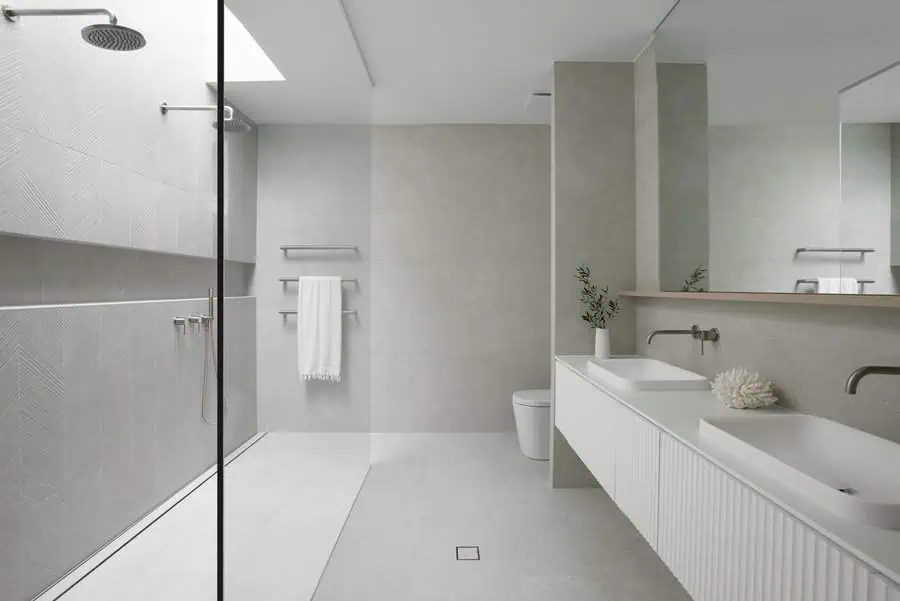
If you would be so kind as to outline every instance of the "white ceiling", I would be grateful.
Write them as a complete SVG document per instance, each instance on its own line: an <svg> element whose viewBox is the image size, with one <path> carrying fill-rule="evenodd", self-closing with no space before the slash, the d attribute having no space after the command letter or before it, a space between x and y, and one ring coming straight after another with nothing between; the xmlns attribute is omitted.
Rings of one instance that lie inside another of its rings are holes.
<svg viewBox="0 0 900 601"><path fill-rule="evenodd" d="M227 84L226 96L258 123L345 123L373 121L379 123L546 123L550 117L544 102L525 106L532 92L551 89L553 62L567 60L632 61L649 39L652 31L674 0L343 0L376 86L372 90L339 0L227 0L228 5L285 75L287 82Z"/></svg>

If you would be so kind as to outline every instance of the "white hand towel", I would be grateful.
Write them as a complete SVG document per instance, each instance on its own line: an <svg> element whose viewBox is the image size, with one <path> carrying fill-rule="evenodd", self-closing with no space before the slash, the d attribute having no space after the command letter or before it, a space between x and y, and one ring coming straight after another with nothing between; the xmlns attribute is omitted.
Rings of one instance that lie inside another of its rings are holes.
<svg viewBox="0 0 900 601"><path fill-rule="evenodd" d="M340 277L300 277L299 281L297 325L298 337L298 366L300 376L305 380L323 380L333 382L341 382L342 341L342 294Z"/></svg>
<svg viewBox="0 0 900 601"><path fill-rule="evenodd" d="M854 278L827 277L823 278L817 278L817 292L821 294L859 294L859 288L858 280Z"/></svg>

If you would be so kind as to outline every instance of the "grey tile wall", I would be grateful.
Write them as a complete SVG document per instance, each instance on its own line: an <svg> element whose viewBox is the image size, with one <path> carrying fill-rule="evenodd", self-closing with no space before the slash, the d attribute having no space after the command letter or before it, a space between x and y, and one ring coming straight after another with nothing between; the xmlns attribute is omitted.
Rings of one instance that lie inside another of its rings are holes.
<svg viewBox="0 0 900 601"><path fill-rule="evenodd" d="M172 326L172 316L204 311L203 301L182 301L64 306L43 308L0 310L0 539L0 598L10 601L29 600L215 462L215 429L200 418L203 386L204 337L199 331L182 335ZM255 299L241 298L226 301L226 438L229 451L256 433ZM215 381L211 374L207 394L214 397Z"/></svg>
<svg viewBox="0 0 900 601"><path fill-rule="evenodd" d="M553 186L553 350L555 354L585 353L593 350L592 332L581 320L580 288L573 278L577 265L583 262L591 266L597 284L610 286L612 291L634 289L636 276L635 125L634 66L630 63L581 63L561 62L555 64L553 134L554 155ZM613 352L633 351L633 316L625 312L611 326Z"/></svg>
<svg viewBox="0 0 900 601"><path fill-rule="evenodd" d="M137 53L104 52L82 42L79 30L83 23L74 18L24 18L16 23L1 23L0 48L0 232L207 257L214 256L216 177L216 137L212 113L160 113L158 104L213 104L214 95L208 86L210 49L215 47L215 3L198 0L156 0L152 2L112 0L106 4L123 22L144 32L148 46ZM232 222L228 258L251 261L255 225L244 205L255 186L251 177L238 177L234 187L244 195L228 204L240 218ZM233 155L256 153L252 135L226 138ZM236 170L241 160L228 162Z"/></svg>
<svg viewBox="0 0 900 601"><path fill-rule="evenodd" d="M516 390L549 387L550 325L550 133L546 126L453 126L376 127L373 136L372 264L372 430L380 432L494 432L514 429L511 396Z"/></svg>
<svg viewBox="0 0 900 601"><path fill-rule="evenodd" d="M636 146L636 123L635 66L631 63L558 62L554 65L552 202L551 345L553 354L593 352L592 332L581 319L580 289L573 277L578 263L590 264L596 283L610 286L612 291L634 288L636 281L636 149L646 154L646 143ZM557 487L589 486L594 480L560 433L553 429L553 485ZM633 313L626 308L610 327L613 352L626 353L633 350ZM642 182L642 209L653 204L652 182ZM646 62L638 66L646 72Z"/></svg>
<svg viewBox="0 0 900 601"><path fill-rule="evenodd" d="M27 305L188 298L205 297L207 288L216 286L216 265L213 259L182 256L21 237L0 234L0 307ZM229 261L226 265L226 296L247 296L253 265Z"/></svg>
<svg viewBox="0 0 900 601"><path fill-rule="evenodd" d="M743 366L759 372L776 383L783 404L793 409L839 421L900 443L900 379L889 377L870 376L862 382L857 397L844 394L844 383L851 371L865 364L900 365L900 312L889 309L863 309L851 307L811 307L792 305L645 300L637 303L637 341L639 352L712 377L726 369ZM701 356L698 344L680 337L657 338L651 346L645 344L646 334L653 329L689 327L695 323L705 328L716 327L721 330L721 343L707 346L705 356Z"/></svg>
<svg viewBox="0 0 900 601"><path fill-rule="evenodd" d="M259 219L258 261L251 290L258 299L259 409L261 431L364 432L369 430L369 341L371 288L369 274L370 251L371 137L370 126L348 125L278 126L260 128ZM344 285L344 307L357 311L355 318L345 317L341 383L303 382L298 374L296 317L282 318L277 310L297 307L297 284L281 285L279 277L331 275L357 279L356 286ZM331 245L357 245L360 253L301 251L285 256L279 246L292 244Z"/></svg>

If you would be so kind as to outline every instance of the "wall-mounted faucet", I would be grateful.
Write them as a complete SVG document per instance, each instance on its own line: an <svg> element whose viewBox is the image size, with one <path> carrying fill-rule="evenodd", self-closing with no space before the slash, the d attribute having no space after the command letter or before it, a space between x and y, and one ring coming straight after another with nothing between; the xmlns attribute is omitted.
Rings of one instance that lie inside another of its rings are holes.
<svg viewBox="0 0 900 601"><path fill-rule="evenodd" d="M872 374L891 375L900 375L900 367L894 366L863 366L853 371L848 378L845 385L845 393L852 395L856 395L859 383L864 377Z"/></svg>
<svg viewBox="0 0 900 601"><path fill-rule="evenodd" d="M655 337L659 335L689 335L695 340L701 341L701 356L705 353L704 345L706 341L713 342L717 342L720 338L720 334L717 328L713 328L708 330L703 330L697 325L693 325L689 330L655 330L650 333L647 339L647 344L650 345Z"/></svg>

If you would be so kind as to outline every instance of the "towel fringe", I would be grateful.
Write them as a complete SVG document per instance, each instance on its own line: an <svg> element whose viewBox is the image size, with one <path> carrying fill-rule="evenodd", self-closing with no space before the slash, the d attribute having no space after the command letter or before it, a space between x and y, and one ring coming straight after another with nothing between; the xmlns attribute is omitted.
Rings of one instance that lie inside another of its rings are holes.
<svg viewBox="0 0 900 601"><path fill-rule="evenodd" d="M303 374L303 379L306 381L320 380L330 382L337 383L341 382L341 376L330 371L322 370L324 371Z"/></svg>

